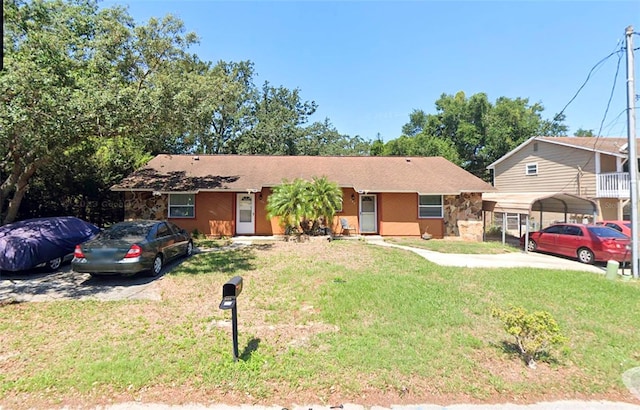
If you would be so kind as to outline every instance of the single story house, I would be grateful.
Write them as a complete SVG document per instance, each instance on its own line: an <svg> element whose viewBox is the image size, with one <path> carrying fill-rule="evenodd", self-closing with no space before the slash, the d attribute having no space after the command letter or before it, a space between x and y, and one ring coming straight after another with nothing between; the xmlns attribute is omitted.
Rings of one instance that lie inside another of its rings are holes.
<svg viewBox="0 0 640 410"><path fill-rule="evenodd" d="M420 236L427 233L436 238L455 236L478 240L482 240L482 193L496 190L492 186L442 157L346 157L292 156L214 155L175 155L161 154L152 159L144 168L131 174L111 189L124 192L125 219L168 219L187 229L215 237L245 235L279 235L284 233L277 219L267 219L266 205L273 188L284 182L298 179L310 180L314 177L326 177L343 190L343 204L334 221L333 232L340 233L340 218L344 218L362 235L373 234L385 236Z"/></svg>

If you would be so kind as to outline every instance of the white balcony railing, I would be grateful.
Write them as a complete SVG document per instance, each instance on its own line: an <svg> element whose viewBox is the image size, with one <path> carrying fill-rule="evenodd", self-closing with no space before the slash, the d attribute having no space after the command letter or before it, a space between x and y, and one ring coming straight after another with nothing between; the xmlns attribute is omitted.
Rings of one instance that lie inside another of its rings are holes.
<svg viewBox="0 0 640 410"><path fill-rule="evenodd" d="M613 173L603 173L597 174L596 183L596 196L600 198L630 198L630 174L627 172L615 172Z"/></svg>

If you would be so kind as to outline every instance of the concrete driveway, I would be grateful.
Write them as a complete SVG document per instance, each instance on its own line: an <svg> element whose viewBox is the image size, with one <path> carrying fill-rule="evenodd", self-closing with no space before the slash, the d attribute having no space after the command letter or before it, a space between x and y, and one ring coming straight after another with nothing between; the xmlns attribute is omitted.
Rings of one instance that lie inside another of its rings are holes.
<svg viewBox="0 0 640 410"><path fill-rule="evenodd" d="M86 300L90 299L107 301L128 299L133 300L140 299L161 301L161 294L158 282L165 275L181 264L186 259L178 258L165 266L158 277L149 277L142 273L131 277L109 276L95 278L88 274L73 272L70 264L64 264L58 272L50 273L39 269L16 273L10 272L0 272L0 304L10 302L41 302L70 299L81 300ZM219 251L223 248L205 249L195 248L194 253Z"/></svg>
<svg viewBox="0 0 640 410"><path fill-rule="evenodd" d="M412 251L430 261L442 266L475 267L481 267L485 268L490 267L502 268L515 267L527 267L581 271L585 271L603 274L606 272L606 265L602 264L587 265L570 259L546 254L530 252L518 252L499 254L449 254L432 251L389 243L381 239L375 239L367 240L370 243L382 246L393 247Z"/></svg>
<svg viewBox="0 0 640 410"><path fill-rule="evenodd" d="M160 276L150 278L143 273L131 277L109 276L95 278L88 274L71 271L71 264L65 264L58 272L50 273L39 269L16 273L10 272L0 272L0 303L13 302L42 302L71 299L80 300L100 300L104 301L121 300L133 300L140 299L161 301L161 293L157 282L165 275L185 260L180 258L165 266Z"/></svg>
<svg viewBox="0 0 640 410"><path fill-rule="evenodd" d="M17 273L11 273L3 272L0 276L0 302L8 300L19 302L41 302L68 299L84 300L89 299L105 300L138 299L160 300L161 296L156 282L160 277L155 278L136 276L127 278L119 277L94 278L87 274L76 273L71 270L71 266L66 264L58 272L49 273L36 270Z"/></svg>

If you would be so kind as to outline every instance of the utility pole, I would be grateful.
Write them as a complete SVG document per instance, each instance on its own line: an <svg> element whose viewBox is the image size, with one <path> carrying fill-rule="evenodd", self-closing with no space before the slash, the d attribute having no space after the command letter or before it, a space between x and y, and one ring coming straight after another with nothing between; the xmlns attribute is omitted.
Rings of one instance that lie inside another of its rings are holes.
<svg viewBox="0 0 640 410"><path fill-rule="evenodd" d="M627 75L627 124L629 165L630 179L631 215L631 256L632 274L635 279L639 278L638 269L639 258L638 247L639 234L638 231L638 190L637 186L638 172L638 163L635 126L635 97L634 74L633 31L633 26L628 26L625 33L626 37Z"/></svg>

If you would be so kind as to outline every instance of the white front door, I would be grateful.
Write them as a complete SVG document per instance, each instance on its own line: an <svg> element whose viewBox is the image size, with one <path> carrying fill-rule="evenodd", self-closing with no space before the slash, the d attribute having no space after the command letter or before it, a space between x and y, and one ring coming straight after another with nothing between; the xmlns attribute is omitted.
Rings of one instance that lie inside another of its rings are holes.
<svg viewBox="0 0 640 410"><path fill-rule="evenodd" d="M359 228L360 233L377 233L377 228L376 195L360 195L360 230Z"/></svg>
<svg viewBox="0 0 640 410"><path fill-rule="evenodd" d="M244 194L237 194L236 213L236 234L255 234L255 229L254 219L255 215L255 194L242 193Z"/></svg>

